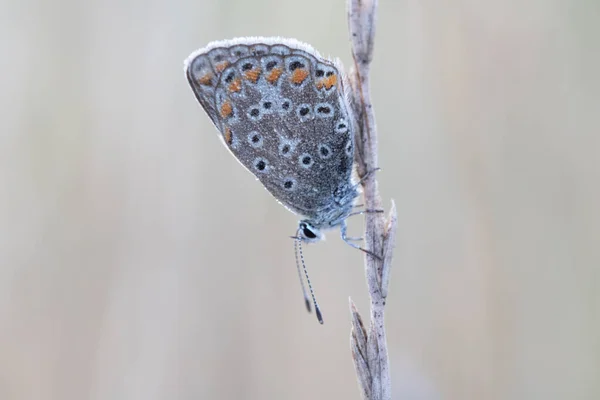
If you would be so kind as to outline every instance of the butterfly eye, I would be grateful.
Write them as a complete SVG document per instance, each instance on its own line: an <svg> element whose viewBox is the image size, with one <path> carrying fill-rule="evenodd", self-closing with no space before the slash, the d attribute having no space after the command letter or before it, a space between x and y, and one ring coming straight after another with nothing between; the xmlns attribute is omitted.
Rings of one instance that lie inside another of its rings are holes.
<svg viewBox="0 0 600 400"><path fill-rule="evenodd" d="M303 224L305 225L302 227L301 227L303 235L307 238L310 239L316 239L317 237L317 236L310 228L307 224Z"/></svg>

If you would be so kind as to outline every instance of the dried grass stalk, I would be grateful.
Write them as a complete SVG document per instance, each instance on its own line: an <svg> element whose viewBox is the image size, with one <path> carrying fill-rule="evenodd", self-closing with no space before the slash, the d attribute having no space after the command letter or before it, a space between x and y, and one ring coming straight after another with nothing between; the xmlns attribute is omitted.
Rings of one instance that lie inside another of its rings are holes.
<svg viewBox="0 0 600 400"><path fill-rule="evenodd" d="M388 217L380 213L365 213L365 248L380 258L365 254L365 271L370 300L370 325L366 330L362 319L351 299L350 306L352 320L351 339L351 350L362 398L366 400L391 400L391 385L384 318L384 313L397 226L397 215L393 200ZM381 210L382 205L375 173L369 173L379 168L377 155L378 141L375 117L370 95L369 69L373 54L377 0L347 0L349 29L354 65L350 72L352 91L351 101L357 119L356 154L357 171L360 177L364 177L363 183L366 210Z"/></svg>

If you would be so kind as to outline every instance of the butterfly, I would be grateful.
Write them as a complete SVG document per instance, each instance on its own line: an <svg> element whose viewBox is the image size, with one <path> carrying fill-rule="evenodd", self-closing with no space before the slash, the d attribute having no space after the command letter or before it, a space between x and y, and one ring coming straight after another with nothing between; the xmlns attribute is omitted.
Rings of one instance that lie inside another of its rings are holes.
<svg viewBox="0 0 600 400"><path fill-rule="evenodd" d="M346 91L349 86L340 63L323 57L309 45L293 39L258 37L249 37L213 42L191 54L185 62L185 74L194 95L217 129L224 144L241 164L254 175L275 198L289 210L301 216L295 236L296 250L302 242L316 242L324 238L323 230L339 227L342 239L355 248L363 249L352 241L357 239L348 237L346 218L365 211L354 212L354 203L359 193L358 184L353 177L354 161L354 119ZM308 281L318 318L322 324L321 314ZM305 295L306 305L310 309L309 298Z"/></svg>

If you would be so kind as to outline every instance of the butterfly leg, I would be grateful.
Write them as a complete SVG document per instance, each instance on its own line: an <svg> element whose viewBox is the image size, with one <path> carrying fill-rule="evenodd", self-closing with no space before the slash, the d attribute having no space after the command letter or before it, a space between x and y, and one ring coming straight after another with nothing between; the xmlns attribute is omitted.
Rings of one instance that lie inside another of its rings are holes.
<svg viewBox="0 0 600 400"><path fill-rule="evenodd" d="M382 213L385 211L382 209L367 209L359 211L351 213L346 217L349 217L357 215L361 215L367 213Z"/></svg>
<svg viewBox="0 0 600 400"><path fill-rule="evenodd" d="M382 213L385 211L383 210L375 210L365 209L367 210L363 210L355 212L354 212L348 215L348 217L356 215L361 215L367 213ZM348 237L346 236L345 240L348 241L348 240L353 241L360 241L364 239L363 237Z"/></svg>
<svg viewBox="0 0 600 400"><path fill-rule="evenodd" d="M341 222L340 227L342 240L349 245L354 248L362 251L378 259L378 260L382 260L382 258L374 253L356 244L351 242L353 240L362 240L362 238L351 238L347 236L347 224L345 220Z"/></svg>
<svg viewBox="0 0 600 400"><path fill-rule="evenodd" d="M365 175L361 177L359 181L356 183L355 187L357 187L362 184L362 182L368 178L371 174L373 174L378 171L382 169L378 167L377 167L365 173Z"/></svg>

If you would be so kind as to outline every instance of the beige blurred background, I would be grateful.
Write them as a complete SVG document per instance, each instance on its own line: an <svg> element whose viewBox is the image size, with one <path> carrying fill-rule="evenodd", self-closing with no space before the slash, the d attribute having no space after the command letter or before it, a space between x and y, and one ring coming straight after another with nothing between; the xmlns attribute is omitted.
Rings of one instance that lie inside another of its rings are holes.
<svg viewBox="0 0 600 400"><path fill-rule="evenodd" d="M349 348L348 295L366 315L368 308L361 254L342 243L337 232L329 232L327 242L305 248L305 254L326 322L322 327L304 309L295 270L292 240L297 218L281 207L227 152L188 87L181 66L188 53L212 40L245 35L293 36L350 64L343 0L138 1L4 0L0 17L0 224L0 400L210 399L359 399ZM397 201L400 223L387 312L394 399L600 399L600 121L600 2L593 0L481 1L381 0L373 72L373 94L380 128L381 195ZM362 225L359 217L351 222L350 233L359 235Z"/></svg>

